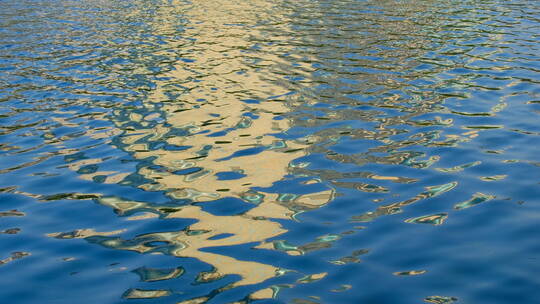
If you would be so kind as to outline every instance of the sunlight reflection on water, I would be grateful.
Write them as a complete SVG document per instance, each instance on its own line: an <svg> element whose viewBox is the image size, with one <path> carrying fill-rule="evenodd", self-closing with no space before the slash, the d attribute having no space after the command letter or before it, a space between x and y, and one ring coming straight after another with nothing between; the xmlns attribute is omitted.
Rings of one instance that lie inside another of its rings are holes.
<svg viewBox="0 0 540 304"><path fill-rule="evenodd" d="M238 1L5 1L0 16L0 242L4 249L0 259L0 282L9 287L0 292L0 303L113 303L138 301L154 303L365 303L468 303L532 303L539 294L537 228L540 167L537 116L540 112L539 5L528 1Z"/></svg>

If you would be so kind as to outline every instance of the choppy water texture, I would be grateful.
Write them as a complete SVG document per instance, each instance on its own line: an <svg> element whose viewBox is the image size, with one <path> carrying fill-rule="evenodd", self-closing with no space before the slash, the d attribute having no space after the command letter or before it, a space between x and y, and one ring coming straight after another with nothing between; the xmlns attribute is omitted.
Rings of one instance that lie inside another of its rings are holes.
<svg viewBox="0 0 540 304"><path fill-rule="evenodd" d="M334 303L536 303L540 297L540 148L540 1L443 1L225 0L199 1L117 0L51 1L3 0L0 4L0 303Z"/></svg>

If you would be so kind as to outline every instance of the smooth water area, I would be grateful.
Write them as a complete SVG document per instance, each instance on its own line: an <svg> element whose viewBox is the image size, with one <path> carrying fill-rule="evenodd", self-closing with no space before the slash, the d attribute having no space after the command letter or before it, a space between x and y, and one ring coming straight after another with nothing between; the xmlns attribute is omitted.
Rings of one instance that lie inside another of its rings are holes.
<svg viewBox="0 0 540 304"><path fill-rule="evenodd" d="M539 303L540 292L540 1L512 1L260 0L80 0L2 0L0 4L0 294L0 303L296 303L366 303L370 304L449 303Z"/></svg>

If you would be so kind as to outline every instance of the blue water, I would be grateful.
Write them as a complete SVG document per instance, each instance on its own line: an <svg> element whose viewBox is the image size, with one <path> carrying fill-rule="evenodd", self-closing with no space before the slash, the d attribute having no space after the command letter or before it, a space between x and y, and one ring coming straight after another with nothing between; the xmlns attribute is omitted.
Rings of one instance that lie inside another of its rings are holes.
<svg viewBox="0 0 540 304"><path fill-rule="evenodd" d="M540 296L540 148L540 1L400 1L260 0L248 1L114 0L50 1L4 0L0 6L0 303L404 303L537 303Z"/></svg>

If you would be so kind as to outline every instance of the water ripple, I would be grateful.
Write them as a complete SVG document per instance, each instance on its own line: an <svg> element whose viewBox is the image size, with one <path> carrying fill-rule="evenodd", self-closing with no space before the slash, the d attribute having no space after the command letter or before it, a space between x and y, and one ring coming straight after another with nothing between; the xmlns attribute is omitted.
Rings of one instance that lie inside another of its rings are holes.
<svg viewBox="0 0 540 304"><path fill-rule="evenodd" d="M0 263L0 283L10 287L0 292L0 303L121 303L125 302L226 303L274 302L279 303L462 303L533 303L538 296L536 273L539 182L538 168L540 77L540 7L535 1L352 1L280 1L98 0L72 1L6 0L0 14L0 241L4 250Z"/></svg>

